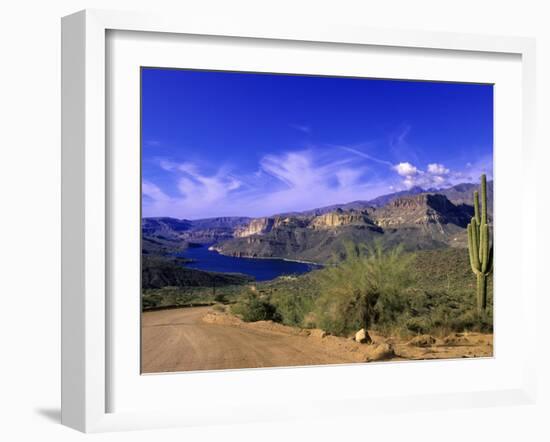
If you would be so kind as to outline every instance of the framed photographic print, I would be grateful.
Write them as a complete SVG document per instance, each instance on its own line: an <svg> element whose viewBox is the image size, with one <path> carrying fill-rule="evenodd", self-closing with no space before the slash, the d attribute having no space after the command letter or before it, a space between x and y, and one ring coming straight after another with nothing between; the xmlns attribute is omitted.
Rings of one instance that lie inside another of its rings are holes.
<svg viewBox="0 0 550 442"><path fill-rule="evenodd" d="M493 356L492 313L493 150L493 85L323 76L154 68L141 68L142 255L142 373L180 371Z"/></svg>
<svg viewBox="0 0 550 442"><path fill-rule="evenodd" d="M534 43L528 39L330 27L280 28L241 23L224 23L87 10L63 19L63 423L83 431L194 425L333 415L367 414L373 411L476 406L531 402L534 387L533 348L517 335L534 333L534 282L525 276L526 260L537 244L527 221L533 214L534 192L517 184L518 166L526 174L533 161Z"/></svg>

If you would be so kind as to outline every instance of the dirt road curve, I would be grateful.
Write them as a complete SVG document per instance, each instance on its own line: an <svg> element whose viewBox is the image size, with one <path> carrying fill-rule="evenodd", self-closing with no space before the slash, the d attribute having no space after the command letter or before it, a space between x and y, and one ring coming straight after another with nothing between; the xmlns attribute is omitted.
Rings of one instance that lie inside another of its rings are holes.
<svg viewBox="0 0 550 442"><path fill-rule="evenodd" d="M342 355L329 354L321 344L315 345L312 340L302 336L291 336L267 330L256 330L202 322L202 317L209 311L209 307L199 307L168 310L144 313L142 317L142 373L179 371L284 366L312 365L332 363L348 363L354 361Z"/></svg>

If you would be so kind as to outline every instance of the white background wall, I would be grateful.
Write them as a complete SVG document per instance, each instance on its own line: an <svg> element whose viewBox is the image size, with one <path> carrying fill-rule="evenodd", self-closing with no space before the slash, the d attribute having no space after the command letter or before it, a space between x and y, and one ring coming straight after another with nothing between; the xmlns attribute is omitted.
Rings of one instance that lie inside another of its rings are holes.
<svg viewBox="0 0 550 442"><path fill-rule="evenodd" d="M224 15L245 15L251 20L268 17L274 21L303 20L305 26L311 21L358 24L366 26L532 36L538 38L538 103L539 151L538 172L528 183L548 198L550 187L547 183L549 159L546 130L550 120L550 14L544 1L442 0L340 1L279 0L270 2L239 0L205 0L201 2L157 0L150 2L139 0L57 0L51 1L13 0L0 5L0 153L0 438L7 441L30 440L82 440L86 436L59 426L60 283L60 17L84 8L104 8L128 10L166 10L175 14ZM550 309L548 284L541 285L545 272L542 251L538 260L540 302L539 306L540 392L539 406L532 406L375 416L359 420L337 420L325 422L297 422L184 430L171 430L95 435L93 440L263 440L423 440L469 441L480 440L550 440L549 334L547 316ZM542 203L539 208L539 236L542 250L548 248L548 230L544 225L550 212ZM524 179L518 175L518 186Z"/></svg>

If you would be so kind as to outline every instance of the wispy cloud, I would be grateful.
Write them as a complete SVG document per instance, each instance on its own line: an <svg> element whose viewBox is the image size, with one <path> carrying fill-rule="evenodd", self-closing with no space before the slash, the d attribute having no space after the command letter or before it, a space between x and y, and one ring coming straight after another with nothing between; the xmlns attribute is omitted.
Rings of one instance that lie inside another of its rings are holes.
<svg viewBox="0 0 550 442"><path fill-rule="evenodd" d="M170 213L165 211L172 205L172 198L160 189L160 187L153 183L147 180L142 180L142 197L143 209L145 213L158 214L159 216L164 213Z"/></svg>
<svg viewBox="0 0 550 442"><path fill-rule="evenodd" d="M198 165L188 162L179 163L162 162L161 165L166 170L175 171L179 174L177 187L184 199L189 200L195 199L199 194L201 199L205 203L212 203L224 198L231 192L241 187L242 183L237 179L230 175L225 168L221 168L214 175L208 175L201 173Z"/></svg>
<svg viewBox="0 0 550 442"><path fill-rule="evenodd" d="M222 167L209 174L205 172L195 163L185 162L179 163L167 160L159 160L159 167L171 174L176 194L170 197L157 186L149 182L144 182L144 216L158 216L168 214L183 218L197 218L213 216L229 216L234 215L265 216L277 213L298 211L361 199L369 199L387 190L389 184L372 179L369 166L365 160L354 155L343 156L330 149L319 148L264 155L259 161L258 171L236 176L228 167Z"/></svg>
<svg viewBox="0 0 550 442"><path fill-rule="evenodd" d="M394 165L390 162L382 159L380 159L365 152L356 148L347 146L336 146L341 149L352 153L361 157L377 163L389 166L393 166Z"/></svg>
<svg viewBox="0 0 550 442"><path fill-rule="evenodd" d="M406 161L419 162L417 148L412 146L409 142L409 136L413 128L411 124L404 123L396 130L389 134L388 142L389 152L392 154L393 158L399 161Z"/></svg>
<svg viewBox="0 0 550 442"><path fill-rule="evenodd" d="M311 126L303 124L290 124L289 126L294 129L301 132L306 134L310 134L312 131L312 130Z"/></svg>
<svg viewBox="0 0 550 442"><path fill-rule="evenodd" d="M277 155L266 155L260 161L261 170L269 175L285 184L291 189L300 190L312 189L312 186L331 183L333 187L338 185L339 179L336 184L332 179L345 175L349 177L351 173L358 177L362 173L357 169L351 169L354 160L347 158L342 158L334 159L325 152L324 155L312 150L305 150L301 151L293 151Z"/></svg>
<svg viewBox="0 0 550 442"><path fill-rule="evenodd" d="M154 139L149 139L144 141L144 145L148 147L159 147L163 144L158 140Z"/></svg>
<svg viewBox="0 0 550 442"><path fill-rule="evenodd" d="M281 184L281 186L274 186L271 191L263 195L261 201L256 202L265 214L273 213L274 208L280 207L279 212L297 211L362 199L368 199L378 194L388 186L381 182L372 180L373 174L367 162L354 156L344 156L337 154L332 150L304 150L288 152L280 155L267 155L260 160L261 169L268 175Z"/></svg>

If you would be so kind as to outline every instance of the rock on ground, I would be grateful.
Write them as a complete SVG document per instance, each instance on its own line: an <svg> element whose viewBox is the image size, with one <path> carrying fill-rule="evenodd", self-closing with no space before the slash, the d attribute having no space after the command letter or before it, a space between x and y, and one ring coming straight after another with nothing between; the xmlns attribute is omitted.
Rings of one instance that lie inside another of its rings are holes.
<svg viewBox="0 0 550 442"><path fill-rule="evenodd" d="M369 350L366 355L366 362L386 360L391 358L395 356L394 348L391 344L385 343L381 343L379 344L373 344Z"/></svg>
<svg viewBox="0 0 550 442"><path fill-rule="evenodd" d="M412 346L423 347L429 347L435 344L436 340L433 336L429 335L419 335L410 340L408 344Z"/></svg>
<svg viewBox="0 0 550 442"><path fill-rule="evenodd" d="M471 343L467 337L460 333L455 333L454 335L450 335L444 338L442 343L446 346L466 346L471 344Z"/></svg>
<svg viewBox="0 0 550 442"><path fill-rule="evenodd" d="M370 343L373 341L372 340L367 331L364 328L360 330L355 334L355 341L362 344L366 343Z"/></svg>
<svg viewBox="0 0 550 442"><path fill-rule="evenodd" d="M310 335L311 337L324 338L327 334L324 330L318 329L313 329L310 331Z"/></svg>

